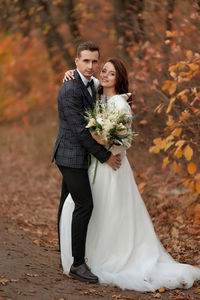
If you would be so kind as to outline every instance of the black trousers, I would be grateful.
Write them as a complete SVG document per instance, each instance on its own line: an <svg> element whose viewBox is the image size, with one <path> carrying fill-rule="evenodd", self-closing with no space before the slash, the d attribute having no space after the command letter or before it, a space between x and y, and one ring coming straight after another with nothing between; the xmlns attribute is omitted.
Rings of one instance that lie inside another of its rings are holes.
<svg viewBox="0 0 200 300"><path fill-rule="evenodd" d="M62 184L62 188L59 208L58 211L58 229L59 247L60 245L60 235L59 224L63 206L66 199L69 193L70 193L75 204L75 208L73 212L72 221L72 257L80 257L85 258L85 247L87 231L88 224L90 219L93 207L93 202L88 174L88 170L84 169L68 168L69 167L57 166L61 172L63 177Z"/></svg>

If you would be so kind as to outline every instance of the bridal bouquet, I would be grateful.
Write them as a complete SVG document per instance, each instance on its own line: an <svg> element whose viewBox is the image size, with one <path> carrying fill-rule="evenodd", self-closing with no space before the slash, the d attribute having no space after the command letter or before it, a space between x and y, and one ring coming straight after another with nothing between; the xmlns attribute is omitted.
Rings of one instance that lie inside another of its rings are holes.
<svg viewBox="0 0 200 300"><path fill-rule="evenodd" d="M93 110L91 109L87 111L85 116L87 123L86 127L93 133L99 136L109 147L109 149L114 145L125 146L123 147L130 148L133 136L137 134L132 131L132 118L129 113L125 113L115 108L115 106L109 107L107 101L103 102L100 97L96 102L95 106Z"/></svg>
<svg viewBox="0 0 200 300"><path fill-rule="evenodd" d="M109 106L107 101L102 101L100 95L98 100L97 100L93 110L89 109L86 113L85 118L87 122L86 128L87 128L94 134L99 136L101 140L105 142L108 147L108 150L114 145L127 147L128 149L131 145L132 139L137 133L132 132L132 117L130 114L116 108L115 105ZM98 163L98 160L96 160L95 171L94 170L93 184L95 181Z"/></svg>

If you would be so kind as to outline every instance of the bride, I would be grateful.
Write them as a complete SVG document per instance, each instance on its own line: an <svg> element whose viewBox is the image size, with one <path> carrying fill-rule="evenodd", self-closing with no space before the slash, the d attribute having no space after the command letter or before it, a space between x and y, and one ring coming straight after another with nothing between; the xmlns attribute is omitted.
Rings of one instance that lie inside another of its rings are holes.
<svg viewBox="0 0 200 300"><path fill-rule="evenodd" d="M95 182L93 184L93 178L95 169L96 159L92 157L91 164L89 168L89 175L93 199L94 203L94 207L88 228L86 246L86 255L88 259L87 263L94 274L98 276L100 283L105 284L116 285L124 289L131 289L139 291L153 291L161 287L165 287L170 289L179 288L190 288L195 280L200 280L200 269L193 266L176 262L167 252L160 242L154 230L151 220L144 203L140 195L131 170L126 154L126 149L122 146L112 146L111 151L115 154L120 153L122 161L121 166L117 171L113 171L108 165L99 163L96 174ZM110 59L105 64L100 74L100 87L99 92L108 99L108 106L115 107L123 112L131 113L130 107L127 102L130 95L128 92L128 81L127 72L121 61L117 59ZM74 209L74 202L69 194L66 200L63 208L60 223L61 255L61 259L64 273L68 274L73 261L71 250L71 225L72 213ZM104 142L94 135L93 136L98 142L103 144Z"/></svg>

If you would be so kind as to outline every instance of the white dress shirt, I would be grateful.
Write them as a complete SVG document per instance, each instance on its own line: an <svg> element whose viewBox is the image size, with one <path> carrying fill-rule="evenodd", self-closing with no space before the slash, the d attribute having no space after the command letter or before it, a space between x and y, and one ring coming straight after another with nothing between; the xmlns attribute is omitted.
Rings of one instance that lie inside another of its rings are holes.
<svg viewBox="0 0 200 300"><path fill-rule="evenodd" d="M82 74L77 68L77 72L78 72L80 76L82 81L83 81L84 85L87 86L88 82L89 82L93 79L92 76L90 80L89 80L83 75ZM92 91L90 86L86 89L88 89L88 91L92 97Z"/></svg>

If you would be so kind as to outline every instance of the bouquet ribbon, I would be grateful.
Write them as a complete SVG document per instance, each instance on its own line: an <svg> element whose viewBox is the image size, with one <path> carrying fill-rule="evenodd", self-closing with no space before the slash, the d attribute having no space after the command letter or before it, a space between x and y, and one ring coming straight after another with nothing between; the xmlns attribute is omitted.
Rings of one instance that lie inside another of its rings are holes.
<svg viewBox="0 0 200 300"><path fill-rule="evenodd" d="M99 162L96 158L95 167L94 174L92 183L94 184L95 182L97 172L98 162ZM111 145L110 144L107 150L109 151L110 149L114 144L113 142Z"/></svg>

